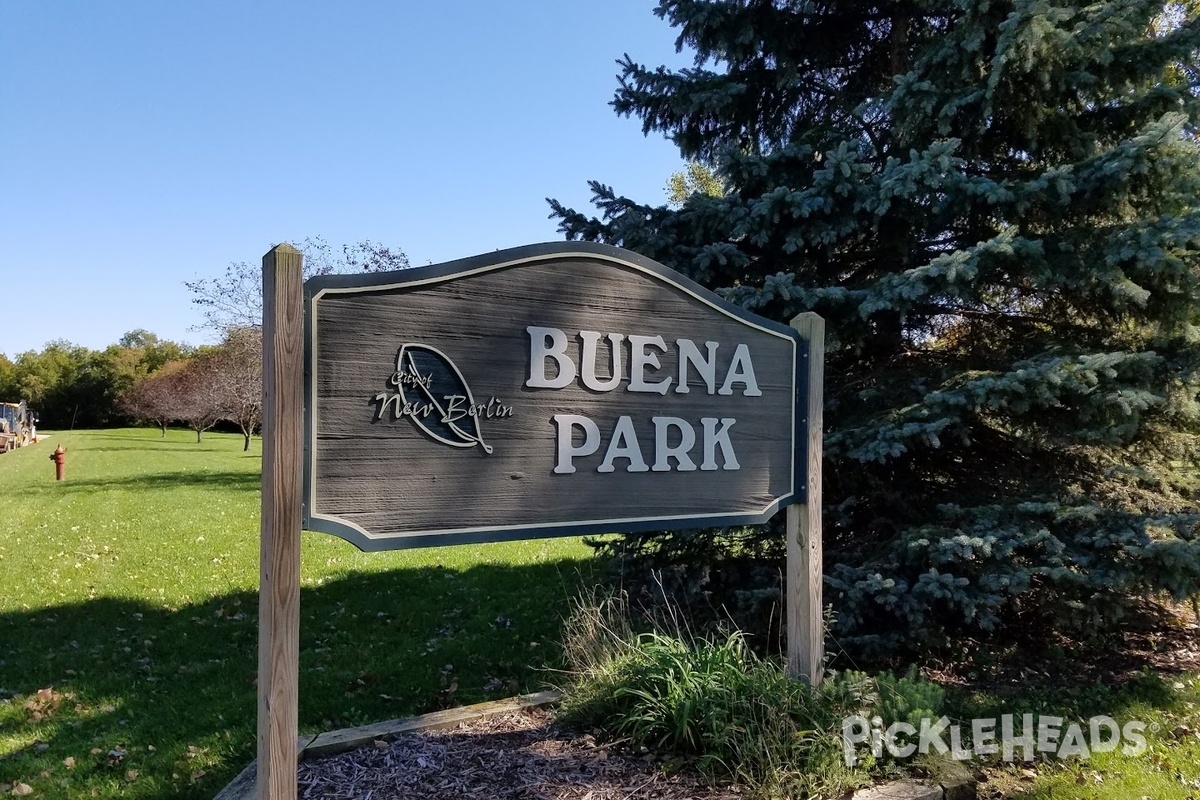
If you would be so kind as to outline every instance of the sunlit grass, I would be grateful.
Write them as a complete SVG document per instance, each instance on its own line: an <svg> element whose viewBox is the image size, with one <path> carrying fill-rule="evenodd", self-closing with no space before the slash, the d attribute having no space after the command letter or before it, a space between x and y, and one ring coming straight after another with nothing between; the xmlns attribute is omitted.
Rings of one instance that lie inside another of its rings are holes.
<svg viewBox="0 0 1200 800"><path fill-rule="evenodd" d="M1033 762L1024 762L1022 748L1015 748L1013 763L1003 763L992 757L982 763L990 765L988 788L994 795L1015 800L1050 800L1054 798L1087 798L1091 800L1123 800L1150 797L1156 800L1185 800L1200 796L1200 676L1189 673L1165 677L1148 672L1124 684L1013 688L1005 691L953 695L957 706L952 713L968 721L973 718L996 719L1002 714L1034 714L1035 718L1058 717L1063 720L1059 727L1063 731L1074 721L1086 732L1088 718L1101 715L1114 719L1118 724L1141 723L1146 746L1139 751L1136 740L1123 739L1123 745L1109 752L1092 751L1060 758L1054 753L1037 753Z"/></svg>
<svg viewBox="0 0 1200 800"><path fill-rule="evenodd" d="M241 437L208 433L199 445L190 431L172 431L164 441L155 429L59 433L40 444L0 456L4 503L0 523L0 784L23 782L40 797L210 797L254 756L260 451L241 452ZM587 575L589 550L576 538L364 554L335 537L305 532L302 542L300 729L315 732L537 689L542 685L542 667L559 663L556 644L563 609ZM67 447L66 481L56 484L49 454L58 442Z"/></svg>

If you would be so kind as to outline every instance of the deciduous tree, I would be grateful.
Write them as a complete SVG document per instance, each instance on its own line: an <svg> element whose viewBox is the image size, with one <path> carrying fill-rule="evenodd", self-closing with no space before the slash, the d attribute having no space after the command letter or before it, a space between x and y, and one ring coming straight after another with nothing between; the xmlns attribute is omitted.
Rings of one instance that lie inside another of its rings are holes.
<svg viewBox="0 0 1200 800"><path fill-rule="evenodd" d="M688 162L683 170L673 173L668 179L666 190L669 204L673 207L681 207L694 193L719 198L725 191L725 186L719 175L708 165L694 160Z"/></svg>
<svg viewBox="0 0 1200 800"><path fill-rule="evenodd" d="M228 416L226 395L223 383L223 375L221 354L215 350L205 350L188 359L180 370L177 379L167 384L173 391L172 401L176 409L175 417L196 432L198 443L202 441L202 435Z"/></svg>
<svg viewBox="0 0 1200 800"><path fill-rule="evenodd" d="M262 337L260 328L229 329L216 354L216 366L219 376L224 418L237 425L244 437L244 450L249 450L252 434L261 425L263 409L262 352Z"/></svg>
<svg viewBox="0 0 1200 800"><path fill-rule="evenodd" d="M145 378L121 395L118 406L121 411L136 419L153 423L160 428L162 437L166 437L167 427L171 422L180 419L181 399L186 395L181 385L183 371L186 365L185 360L176 360L163 365L152 375Z"/></svg>

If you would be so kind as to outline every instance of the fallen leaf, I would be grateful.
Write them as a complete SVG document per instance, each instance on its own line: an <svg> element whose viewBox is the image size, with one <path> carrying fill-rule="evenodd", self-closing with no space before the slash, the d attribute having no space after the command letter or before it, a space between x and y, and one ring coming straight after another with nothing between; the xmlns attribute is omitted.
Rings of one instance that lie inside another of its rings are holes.
<svg viewBox="0 0 1200 800"><path fill-rule="evenodd" d="M74 757L67 757L62 762L66 768L71 769L75 767L76 762Z"/></svg>
<svg viewBox="0 0 1200 800"><path fill-rule="evenodd" d="M33 792L32 787L22 782L18 782L11 788L11 794L18 796L30 796Z"/></svg>

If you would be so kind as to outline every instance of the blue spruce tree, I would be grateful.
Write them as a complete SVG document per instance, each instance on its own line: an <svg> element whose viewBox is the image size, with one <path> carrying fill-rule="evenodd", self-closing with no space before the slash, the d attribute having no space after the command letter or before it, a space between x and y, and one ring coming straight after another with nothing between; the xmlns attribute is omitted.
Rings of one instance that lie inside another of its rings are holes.
<svg viewBox="0 0 1200 800"><path fill-rule="evenodd" d="M1200 520L1196 507L1200 372L1200 151L1197 141L1200 26L1189 7L1135 0L1053 4L1037 0L846 0L662 0L655 12L678 29L678 45L696 52L695 67L675 72L622 59L614 109L671 138L684 158L710 165L725 188L721 195L695 193L681 205L641 204L593 182L597 215L550 203L567 238L618 244L670 265L746 307L782 321L815 310L827 319L825 479L826 599L834 606L840 638L864 645L939 644L955 633L995 635L1110 619L1126 598L1164 592L1186 598L1200 587ZM784 543L773 529L627 539L625 546L670 560L737 552L779 557ZM755 586L729 586L750 597Z"/></svg>

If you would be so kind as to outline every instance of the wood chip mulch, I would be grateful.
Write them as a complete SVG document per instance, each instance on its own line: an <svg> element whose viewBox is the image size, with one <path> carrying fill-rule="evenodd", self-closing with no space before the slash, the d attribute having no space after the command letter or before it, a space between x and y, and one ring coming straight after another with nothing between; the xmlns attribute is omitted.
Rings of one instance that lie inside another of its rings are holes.
<svg viewBox="0 0 1200 800"><path fill-rule="evenodd" d="M408 734L333 757L302 762L298 770L300 799L328 798L342 800L417 800L458 798L544 800L728 800L742 797L737 787L716 787L687 772L668 773L651 757L622 751L620 747L598 744L592 736L569 731L553 724L546 709L531 710L493 716L448 730Z"/></svg>

